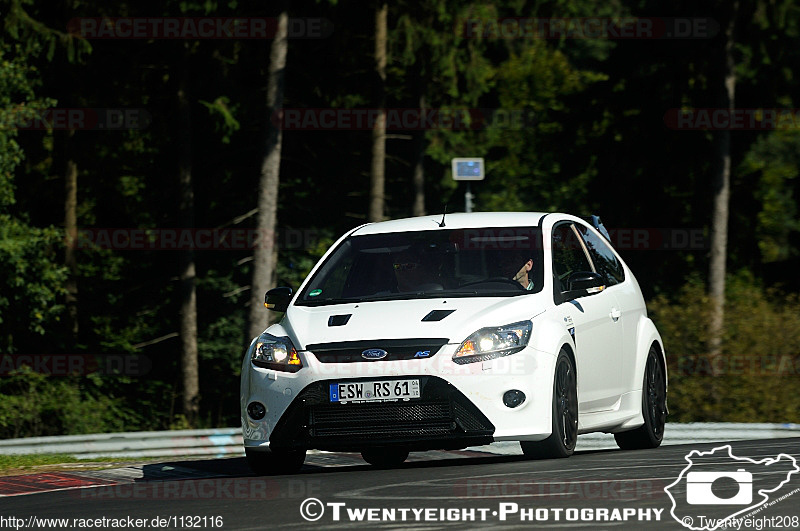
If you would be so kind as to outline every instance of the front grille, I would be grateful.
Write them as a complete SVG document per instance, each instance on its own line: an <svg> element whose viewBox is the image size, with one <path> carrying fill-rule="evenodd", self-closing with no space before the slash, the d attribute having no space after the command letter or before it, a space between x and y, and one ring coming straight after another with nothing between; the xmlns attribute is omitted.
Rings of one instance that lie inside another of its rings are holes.
<svg viewBox="0 0 800 531"><path fill-rule="evenodd" d="M450 419L450 406L445 400L431 403L394 405L382 403L372 404L361 404L345 405L339 404L327 406L315 406L311 408L311 422L315 425L323 424L382 423L390 424L400 422L434 421L444 419Z"/></svg>
<svg viewBox="0 0 800 531"><path fill-rule="evenodd" d="M306 345L306 350L312 353L321 363L340 363L390 361L414 359L423 359L433 357L449 340L445 338L420 338L416 339L386 339L325 343ZM369 349L380 349L387 352L387 356L379 360L368 360L361 356L362 352Z"/></svg>
<svg viewBox="0 0 800 531"><path fill-rule="evenodd" d="M313 435L317 437L330 437L359 434L365 438L431 434L446 434L451 429L453 422L449 404L446 400L437 402L418 404L365 404L318 406L310 407L310 420L313 427Z"/></svg>
<svg viewBox="0 0 800 531"><path fill-rule="evenodd" d="M482 420L476 417L473 412L464 407L461 403L456 402L453 404L454 408L454 416L456 420L465 431L475 431L485 429Z"/></svg>
<svg viewBox="0 0 800 531"><path fill-rule="evenodd" d="M347 383L343 381L320 381L307 386L292 403L277 424L270 438L270 445L277 447L296 447L346 451L358 451L369 446L403 445L416 450L456 448L491 443L494 426L466 397L450 384L440 378L425 376L408 377L420 380L421 398L407 401L367 403L330 403L326 391L332 383Z"/></svg>
<svg viewBox="0 0 800 531"><path fill-rule="evenodd" d="M400 437L418 437L447 436L450 431L448 422L446 425L440 425L422 426L416 425L404 427L397 426L391 427L386 426L382 427L372 427L366 428L350 427L326 428L314 428L314 435L317 437L357 437L363 441L394 439Z"/></svg>

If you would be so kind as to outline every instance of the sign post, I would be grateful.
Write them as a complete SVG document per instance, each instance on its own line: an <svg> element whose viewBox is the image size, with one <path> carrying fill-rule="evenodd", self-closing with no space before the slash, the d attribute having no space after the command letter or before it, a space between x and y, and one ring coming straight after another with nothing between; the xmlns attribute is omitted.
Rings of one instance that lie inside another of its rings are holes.
<svg viewBox="0 0 800 531"><path fill-rule="evenodd" d="M484 158L453 158L451 162L452 172L453 179L457 181L466 181L465 202L465 212L472 212L474 204L473 203L474 196L471 191L471 181L479 181L484 180L485 174Z"/></svg>

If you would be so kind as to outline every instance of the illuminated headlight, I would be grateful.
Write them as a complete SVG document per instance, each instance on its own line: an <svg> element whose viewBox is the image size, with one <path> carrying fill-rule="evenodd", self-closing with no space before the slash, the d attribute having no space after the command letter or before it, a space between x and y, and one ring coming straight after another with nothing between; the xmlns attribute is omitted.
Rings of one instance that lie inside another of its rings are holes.
<svg viewBox="0 0 800 531"><path fill-rule="evenodd" d="M254 366L288 372L295 372L301 369L303 365L291 340L287 337L277 337L266 334L262 334L258 339L251 355L251 361Z"/></svg>
<svg viewBox="0 0 800 531"><path fill-rule="evenodd" d="M485 361L519 352L527 346L531 335L532 325L530 321L523 321L503 326L486 328L479 330L467 338L459 347L453 357L454 363L463 364L480 361Z"/></svg>

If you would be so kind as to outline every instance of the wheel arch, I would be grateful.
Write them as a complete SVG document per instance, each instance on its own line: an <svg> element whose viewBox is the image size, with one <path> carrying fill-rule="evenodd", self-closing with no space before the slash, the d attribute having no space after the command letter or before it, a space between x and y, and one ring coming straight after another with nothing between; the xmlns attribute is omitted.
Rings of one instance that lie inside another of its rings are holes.
<svg viewBox="0 0 800 531"><path fill-rule="evenodd" d="M669 394L668 389L669 383L667 363L666 356L664 350L663 345L660 341L660 336L658 341L651 342L651 347L655 347L661 367L664 379L665 401L665 408L668 416L669 412L668 401L669 403Z"/></svg>
<svg viewBox="0 0 800 531"><path fill-rule="evenodd" d="M574 345L569 341L563 340L561 346L556 352L556 358L563 349L572 363L572 367L575 374L578 397L578 404L580 405L580 401L581 387L580 383L581 375L578 369ZM580 420L580 406L579 409L578 414ZM552 375L555 379L555 374ZM555 365L554 370L555 372Z"/></svg>
<svg viewBox="0 0 800 531"><path fill-rule="evenodd" d="M665 386L669 385L668 384L667 367L667 362L662 343L659 341L655 341L650 345L655 347L657 352L658 352L662 370L663 370L665 381Z"/></svg>
<svg viewBox="0 0 800 531"><path fill-rule="evenodd" d="M655 346L665 378L665 388L668 388L668 374L666 354L662 339L652 320L644 316L640 321L638 326L635 369L632 374L634 380L631 384L631 390L641 390L642 388L647 357L651 347Z"/></svg>
<svg viewBox="0 0 800 531"><path fill-rule="evenodd" d="M565 350L573 365L573 369L578 377L578 371L577 366L574 349L572 344L568 342L564 342L558 350L557 355L561 350Z"/></svg>

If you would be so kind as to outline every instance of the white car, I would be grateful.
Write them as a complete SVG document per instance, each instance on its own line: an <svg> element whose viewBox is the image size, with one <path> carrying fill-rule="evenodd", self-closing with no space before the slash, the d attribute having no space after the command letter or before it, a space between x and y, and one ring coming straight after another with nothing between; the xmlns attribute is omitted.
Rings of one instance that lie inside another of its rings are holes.
<svg viewBox="0 0 800 531"><path fill-rule="evenodd" d="M609 244L608 235L595 215L588 223L575 216L556 213L468 213L395 220L359 226L341 237L315 266L295 295L290 288L275 288L266 294L266 307L286 314L251 343L243 359L240 399L244 444L249 465L259 474L288 473L300 469L308 449L360 452L367 462L382 467L401 464L411 451L463 448L500 441L519 441L526 457L567 457L573 453L578 433L612 432L621 448L654 448L660 445L665 428L667 382L665 352L660 335L647 314L641 290L632 272Z"/></svg>

